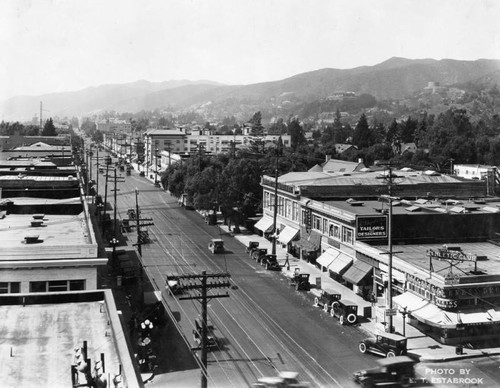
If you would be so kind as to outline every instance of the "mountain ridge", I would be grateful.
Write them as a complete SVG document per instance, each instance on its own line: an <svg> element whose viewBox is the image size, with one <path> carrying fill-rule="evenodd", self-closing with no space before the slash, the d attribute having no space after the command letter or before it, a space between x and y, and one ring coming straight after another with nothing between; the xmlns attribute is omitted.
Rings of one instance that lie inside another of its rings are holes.
<svg viewBox="0 0 500 388"><path fill-rule="evenodd" d="M449 59L409 59L401 57L393 57L372 66L361 66L349 69L324 68L297 74L280 80L244 85L229 85L207 80L190 81L186 80L176 80L153 82L141 79L130 83L92 86L80 90L57 93L49 93L37 96L15 96L0 103L0 115L3 120L31 118L38 113L39 102L42 101L47 110L46 116L83 116L100 111L109 110L120 112L133 112L166 108L183 110L210 103L228 114L236 114L237 105L245 104L255 107L272 104L282 101L285 96L294 100L309 101L327 98L337 92L354 92L358 94L370 94L379 100L394 99L401 99L426 87L429 82L438 82L443 85L466 84L478 80L496 82L500 68L500 60L482 58L472 61Z"/></svg>

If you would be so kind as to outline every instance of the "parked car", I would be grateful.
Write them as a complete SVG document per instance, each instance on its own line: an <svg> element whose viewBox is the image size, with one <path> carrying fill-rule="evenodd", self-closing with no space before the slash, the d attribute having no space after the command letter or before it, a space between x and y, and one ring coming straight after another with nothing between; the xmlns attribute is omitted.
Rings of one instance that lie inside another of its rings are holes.
<svg viewBox="0 0 500 388"><path fill-rule="evenodd" d="M389 333L381 333L376 335L376 337L370 337L365 339L360 342L358 346L361 353L370 352L385 357L392 357L399 356L407 354L407 338L403 336L397 334Z"/></svg>
<svg viewBox="0 0 500 388"><path fill-rule="evenodd" d="M298 388L305 388L309 387L309 383L305 382L300 382L298 379L298 372L293 372L283 371L278 374L278 376L266 377L259 378L257 382L253 384L253 387L262 388L285 388L289 387Z"/></svg>
<svg viewBox="0 0 500 388"><path fill-rule="evenodd" d="M251 255L252 259L260 263L265 255L267 254L268 250L267 248L254 248L252 253Z"/></svg>
<svg viewBox="0 0 500 388"><path fill-rule="evenodd" d="M214 334L214 327L208 320L207 325L207 346L209 349L218 348L218 343L216 337ZM194 340L199 347L201 345L202 325L202 320L199 318L195 318L195 329L193 329L193 334Z"/></svg>
<svg viewBox="0 0 500 388"><path fill-rule="evenodd" d="M214 254L221 253L225 253L224 242L222 239L212 239L209 244L208 247L209 250Z"/></svg>
<svg viewBox="0 0 500 388"><path fill-rule="evenodd" d="M310 285L309 280L310 274L304 273L295 273L293 278L291 278L290 282L290 286L294 286L297 291L309 291L310 289Z"/></svg>
<svg viewBox="0 0 500 388"><path fill-rule="evenodd" d="M339 322L342 326L346 323L353 324L357 322L357 318L358 306L353 302L346 300L339 300L333 307L330 312L331 317L339 317Z"/></svg>
<svg viewBox="0 0 500 388"><path fill-rule="evenodd" d="M386 387L390 386L395 387L409 387L415 380L415 370L414 365L419 362L407 356L397 356L387 359L378 360L379 366L369 369L357 371L353 375L355 381L365 387L375 387L382 386Z"/></svg>
<svg viewBox="0 0 500 388"><path fill-rule="evenodd" d="M314 306L316 307L320 307L326 312L328 312L334 309L340 303L338 303L341 299L341 294L330 293L326 292L328 291L322 290L320 295L314 298Z"/></svg>
<svg viewBox="0 0 500 388"><path fill-rule="evenodd" d="M250 254L248 255L251 256L253 252L253 251L259 247L259 242L257 241L250 241L247 246L246 249L246 253Z"/></svg>
<svg viewBox="0 0 500 388"><path fill-rule="evenodd" d="M277 256L272 254L266 254L262 257L261 261L261 265L265 266L266 270L280 271L283 269L282 268L277 259Z"/></svg>

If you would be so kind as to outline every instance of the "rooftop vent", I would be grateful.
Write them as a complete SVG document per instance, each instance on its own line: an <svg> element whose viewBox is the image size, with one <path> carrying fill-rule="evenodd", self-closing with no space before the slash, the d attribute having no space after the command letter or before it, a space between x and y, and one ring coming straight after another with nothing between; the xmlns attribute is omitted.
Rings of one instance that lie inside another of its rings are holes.
<svg viewBox="0 0 500 388"><path fill-rule="evenodd" d="M40 240L39 239L39 235L28 235L24 237L25 244L34 244L42 241Z"/></svg>
<svg viewBox="0 0 500 388"><path fill-rule="evenodd" d="M35 220L31 221L31 227L39 227L43 226L43 220Z"/></svg>

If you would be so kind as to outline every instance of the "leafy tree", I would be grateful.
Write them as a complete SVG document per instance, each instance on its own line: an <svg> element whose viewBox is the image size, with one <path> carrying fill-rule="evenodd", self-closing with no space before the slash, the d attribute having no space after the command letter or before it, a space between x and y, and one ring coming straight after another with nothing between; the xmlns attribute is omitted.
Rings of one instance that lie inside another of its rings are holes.
<svg viewBox="0 0 500 388"><path fill-rule="evenodd" d="M293 118L288 125L288 132L291 137L291 148L295 150L300 146L306 144L306 141L304 131L298 119L299 118Z"/></svg>
<svg viewBox="0 0 500 388"><path fill-rule="evenodd" d="M363 113L360 117L356 126L354 130L353 136L352 143L360 148L367 148L373 144L373 137L365 114Z"/></svg>
<svg viewBox="0 0 500 388"><path fill-rule="evenodd" d="M264 128L261 122L262 120L262 116L260 111L259 111L255 113L249 121L249 125L250 123L252 127L252 134L256 136L262 136L264 133Z"/></svg>
<svg viewBox="0 0 500 388"><path fill-rule="evenodd" d="M57 136L57 132L55 126L54 126L52 118L49 118L45 123L41 135L44 136Z"/></svg>

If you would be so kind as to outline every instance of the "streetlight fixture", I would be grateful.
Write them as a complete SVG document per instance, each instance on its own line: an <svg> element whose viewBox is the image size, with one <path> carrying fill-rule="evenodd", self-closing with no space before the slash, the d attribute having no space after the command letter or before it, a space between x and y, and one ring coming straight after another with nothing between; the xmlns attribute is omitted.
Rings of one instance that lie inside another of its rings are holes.
<svg viewBox="0 0 500 388"><path fill-rule="evenodd" d="M403 306L399 311L402 315L403 319L403 336L405 336L406 316L410 314L410 310L409 312L407 306Z"/></svg>

